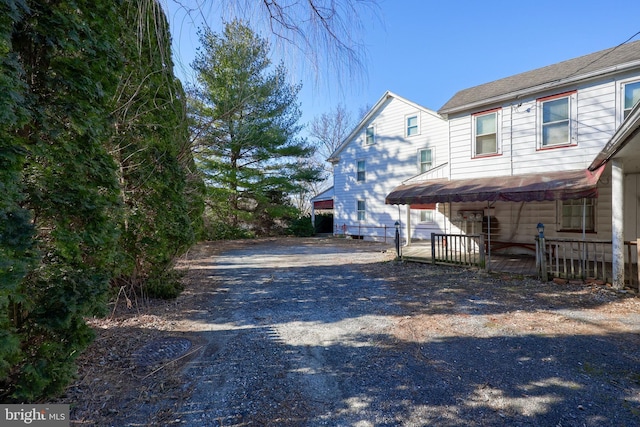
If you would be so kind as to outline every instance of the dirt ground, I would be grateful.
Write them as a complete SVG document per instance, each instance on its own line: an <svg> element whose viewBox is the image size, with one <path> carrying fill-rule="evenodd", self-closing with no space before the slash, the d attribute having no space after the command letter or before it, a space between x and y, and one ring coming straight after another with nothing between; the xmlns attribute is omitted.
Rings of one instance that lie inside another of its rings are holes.
<svg viewBox="0 0 640 427"><path fill-rule="evenodd" d="M108 318L90 320L98 337L79 359L78 379L56 403L71 403L72 425L356 425L470 425L640 425L640 300L633 291L616 292L605 286L549 283L458 268L396 262L391 245L340 239L273 239L252 241L202 243L194 248L177 266L185 273L185 291L176 301L135 302L121 295ZM321 287L314 281L328 279L336 286ZM244 258L248 265L234 265Z"/></svg>

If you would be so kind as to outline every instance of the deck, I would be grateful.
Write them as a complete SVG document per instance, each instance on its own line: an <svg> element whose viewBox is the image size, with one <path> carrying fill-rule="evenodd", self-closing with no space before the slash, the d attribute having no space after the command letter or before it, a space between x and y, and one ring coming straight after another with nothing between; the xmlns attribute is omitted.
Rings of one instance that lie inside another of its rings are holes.
<svg viewBox="0 0 640 427"><path fill-rule="evenodd" d="M508 273L526 276L536 277L537 275L535 255L512 255L501 253L491 253L487 259L488 269L491 271ZM429 263L431 262L431 245L428 243L413 243L413 245L401 247L402 258L407 261Z"/></svg>

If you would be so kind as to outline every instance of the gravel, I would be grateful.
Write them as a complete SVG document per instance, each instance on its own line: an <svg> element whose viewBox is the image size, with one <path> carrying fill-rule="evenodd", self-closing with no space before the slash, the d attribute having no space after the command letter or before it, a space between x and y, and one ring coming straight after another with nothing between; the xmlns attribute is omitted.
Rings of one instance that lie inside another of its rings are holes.
<svg viewBox="0 0 640 427"><path fill-rule="evenodd" d="M178 266L185 271L185 292L173 301L117 301L109 318L89 320L98 338L79 358L78 380L55 403L71 403L71 424L79 426L522 426L640 426L640 300L633 291L616 292L605 286L545 283L530 279L458 268L395 261L392 245L343 239L286 239L207 243L196 246Z"/></svg>
<svg viewBox="0 0 640 427"><path fill-rule="evenodd" d="M640 426L640 348L637 298L583 285L541 284L532 280L493 276L458 268L408 264L392 261L391 245L333 240L287 239L242 245L200 265L214 291L189 318L198 326L195 340L202 343L202 350L183 367L183 384L189 395L174 411L172 424L194 426L297 425L304 426L479 426L494 425L527 426Z"/></svg>

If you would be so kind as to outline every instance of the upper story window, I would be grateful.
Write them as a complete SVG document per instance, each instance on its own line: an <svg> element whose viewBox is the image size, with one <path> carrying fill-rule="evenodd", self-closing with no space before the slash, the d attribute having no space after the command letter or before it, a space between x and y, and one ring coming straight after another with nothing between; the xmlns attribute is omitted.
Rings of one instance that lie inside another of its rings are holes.
<svg viewBox="0 0 640 427"><path fill-rule="evenodd" d="M418 116L416 115L406 116L406 137L416 135L420 134L419 133L419 125Z"/></svg>
<svg viewBox="0 0 640 427"><path fill-rule="evenodd" d="M575 138L574 126L576 113L575 103L575 92L568 94L564 94L538 99L540 116L539 143L539 148L544 148L556 146L568 145L572 144Z"/></svg>
<svg viewBox="0 0 640 427"><path fill-rule="evenodd" d="M473 116L474 126L474 157L495 154L497 154L499 149L498 144L498 128L499 110L493 110L493 111L478 113Z"/></svg>
<svg viewBox="0 0 640 427"><path fill-rule="evenodd" d="M418 155L419 173L423 173L432 168L433 167L432 154L432 149L420 149Z"/></svg>
<svg viewBox="0 0 640 427"><path fill-rule="evenodd" d="M365 141L366 145L370 145L375 143L375 129L373 125L371 125L366 128Z"/></svg>
<svg viewBox="0 0 640 427"><path fill-rule="evenodd" d="M366 164L365 160L360 160L358 161L357 162L357 181L365 181L366 179Z"/></svg>
<svg viewBox="0 0 640 427"><path fill-rule="evenodd" d="M623 85L624 89L624 98L623 115L623 119L626 119L632 109L635 105L640 99L640 81L633 82L627 83Z"/></svg>

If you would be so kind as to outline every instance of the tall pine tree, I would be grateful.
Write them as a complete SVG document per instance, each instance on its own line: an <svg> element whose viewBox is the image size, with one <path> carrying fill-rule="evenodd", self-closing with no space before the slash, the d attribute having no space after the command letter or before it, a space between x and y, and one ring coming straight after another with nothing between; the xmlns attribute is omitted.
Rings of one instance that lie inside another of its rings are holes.
<svg viewBox="0 0 640 427"><path fill-rule="evenodd" d="M301 128L298 122L301 115L297 101L300 86L287 83L286 69L283 64L273 67L269 57L269 45L242 22L234 21L226 25L222 35L206 31L201 34L202 49L193 65L198 77L198 86L191 91L190 112L194 121L196 156L208 187L208 201L216 221L236 227L248 225L261 232L268 232L277 220L291 214L295 210L287 200L287 196L298 191L303 183L318 179L319 171L300 159L309 158L313 153L313 148L297 136Z"/></svg>

